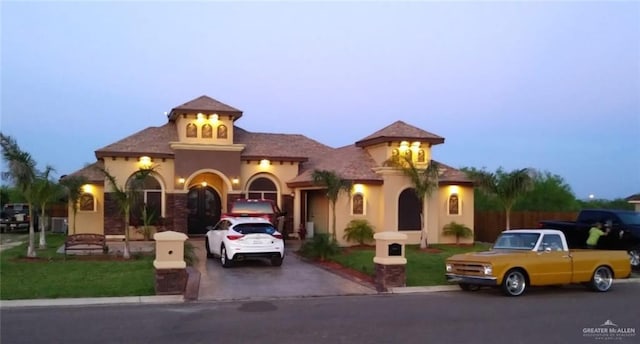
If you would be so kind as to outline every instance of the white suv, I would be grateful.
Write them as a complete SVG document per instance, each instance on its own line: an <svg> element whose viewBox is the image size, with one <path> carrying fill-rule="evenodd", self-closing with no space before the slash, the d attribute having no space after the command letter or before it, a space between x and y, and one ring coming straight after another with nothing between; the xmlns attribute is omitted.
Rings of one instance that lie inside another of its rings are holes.
<svg viewBox="0 0 640 344"><path fill-rule="evenodd" d="M267 219L254 217L223 217L214 227L208 227L205 243L207 258L220 257L221 265L226 268L232 266L233 262L250 258L269 258L273 266L281 266L284 256L284 242L282 236Z"/></svg>

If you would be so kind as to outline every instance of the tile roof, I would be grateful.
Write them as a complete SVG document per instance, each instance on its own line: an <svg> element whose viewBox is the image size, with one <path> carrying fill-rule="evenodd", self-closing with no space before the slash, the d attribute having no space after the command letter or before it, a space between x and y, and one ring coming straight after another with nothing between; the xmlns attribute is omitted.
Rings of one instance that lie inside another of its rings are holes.
<svg viewBox="0 0 640 344"><path fill-rule="evenodd" d="M434 160L440 167L441 171L438 178L439 180L439 184L466 184L470 185L474 183L464 172L442 163Z"/></svg>
<svg viewBox="0 0 640 344"><path fill-rule="evenodd" d="M245 148L241 154L243 160L256 160L265 158L279 160L305 161L328 154L333 148L311 139L303 135L295 134L284 134L266 133L250 132L234 125L234 143L239 144L245 144Z"/></svg>
<svg viewBox="0 0 640 344"><path fill-rule="evenodd" d="M104 164L102 161L98 161L91 164L86 165L85 167L81 169L63 177L78 176L82 176L86 177L89 183L100 184L104 183L105 179L104 175L100 172L98 168L104 168Z"/></svg>
<svg viewBox="0 0 640 344"><path fill-rule="evenodd" d="M356 146L361 147L365 147L379 143L395 141L410 141L408 142L418 141L427 142L433 145L444 143L444 138L437 135L418 128L401 121L396 121L390 125L356 142Z"/></svg>
<svg viewBox="0 0 640 344"><path fill-rule="evenodd" d="M626 201L636 203L636 202L640 202L640 193L629 196L629 197L626 198Z"/></svg>
<svg viewBox="0 0 640 344"><path fill-rule="evenodd" d="M332 171L339 175L341 178L353 181L365 181L369 183L382 183L382 177L375 173L373 170L377 165L371 156L362 148L352 145L350 145L332 150L321 159L314 161L306 167L304 171L295 178L286 183L291 186L301 185L310 185L312 182L312 174L314 170L323 170Z"/></svg>
<svg viewBox="0 0 640 344"><path fill-rule="evenodd" d="M175 122L171 122L159 127L149 127L125 138L95 151L96 158L100 159L106 157L135 157L143 155L158 158L168 158L173 157L174 153L170 146L170 142L178 141L178 136Z"/></svg>
<svg viewBox="0 0 640 344"><path fill-rule="evenodd" d="M242 116L242 111L232 107L208 96L203 95L176 107L172 109L169 115L169 121L174 121L177 116L181 113L196 113L200 112L207 113L221 113L231 115L233 116L235 121Z"/></svg>

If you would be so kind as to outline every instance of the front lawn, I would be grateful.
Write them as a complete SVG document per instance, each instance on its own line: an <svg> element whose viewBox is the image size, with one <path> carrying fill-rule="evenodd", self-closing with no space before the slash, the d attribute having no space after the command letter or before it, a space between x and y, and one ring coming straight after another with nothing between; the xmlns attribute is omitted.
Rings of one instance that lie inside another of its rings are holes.
<svg viewBox="0 0 640 344"><path fill-rule="evenodd" d="M38 259L26 259L26 243L22 245L0 252L0 300L54 298L129 296L155 295L154 286L155 281L153 263L153 256L135 256L128 260L99 259L95 260L90 260L85 257L68 256L66 262L63 255L55 252L64 242L64 234L47 234L47 240L48 248L44 250L37 250ZM36 248L38 240L36 236Z"/></svg>
<svg viewBox="0 0 640 344"><path fill-rule="evenodd" d="M449 284L446 282L444 266L446 258L458 253L487 250L491 247L487 244L476 244L472 246L436 245L429 245L433 250L421 251L418 245L407 245L405 255L407 262L406 270L407 286L425 286L444 285ZM375 247L368 249L342 249L342 253L330 259L350 268L360 271L371 276L375 274L373 259L375 255ZM431 251L441 251L436 253Z"/></svg>

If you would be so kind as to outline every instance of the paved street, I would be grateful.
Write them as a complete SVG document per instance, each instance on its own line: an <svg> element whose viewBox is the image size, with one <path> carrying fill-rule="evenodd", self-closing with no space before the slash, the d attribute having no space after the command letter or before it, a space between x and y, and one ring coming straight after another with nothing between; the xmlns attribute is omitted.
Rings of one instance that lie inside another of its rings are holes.
<svg viewBox="0 0 640 344"><path fill-rule="evenodd" d="M633 329L634 333L616 337L615 343L638 343L640 339L640 303L640 283L617 284L611 292L601 294L587 291L581 286L557 288L532 289L526 296L515 298L503 297L496 289L470 293L456 292L443 292L424 294L346 296L235 302L231 301L211 301L169 305L99 306L34 308L14 308L2 310L0 337L3 343L214 343L488 343L496 344L531 343L600 343L605 338L593 336L590 332L610 329ZM604 325L608 320L615 325Z"/></svg>

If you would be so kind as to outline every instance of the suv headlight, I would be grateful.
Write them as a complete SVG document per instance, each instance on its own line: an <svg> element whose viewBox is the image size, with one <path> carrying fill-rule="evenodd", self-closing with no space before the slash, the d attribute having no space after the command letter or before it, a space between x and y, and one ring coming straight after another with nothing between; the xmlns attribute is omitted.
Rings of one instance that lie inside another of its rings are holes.
<svg viewBox="0 0 640 344"><path fill-rule="evenodd" d="M453 271L452 264L448 263L445 265L446 271L447 272L451 272Z"/></svg>
<svg viewBox="0 0 640 344"><path fill-rule="evenodd" d="M492 266L490 265L485 265L483 266L484 274L487 275L492 275Z"/></svg>

